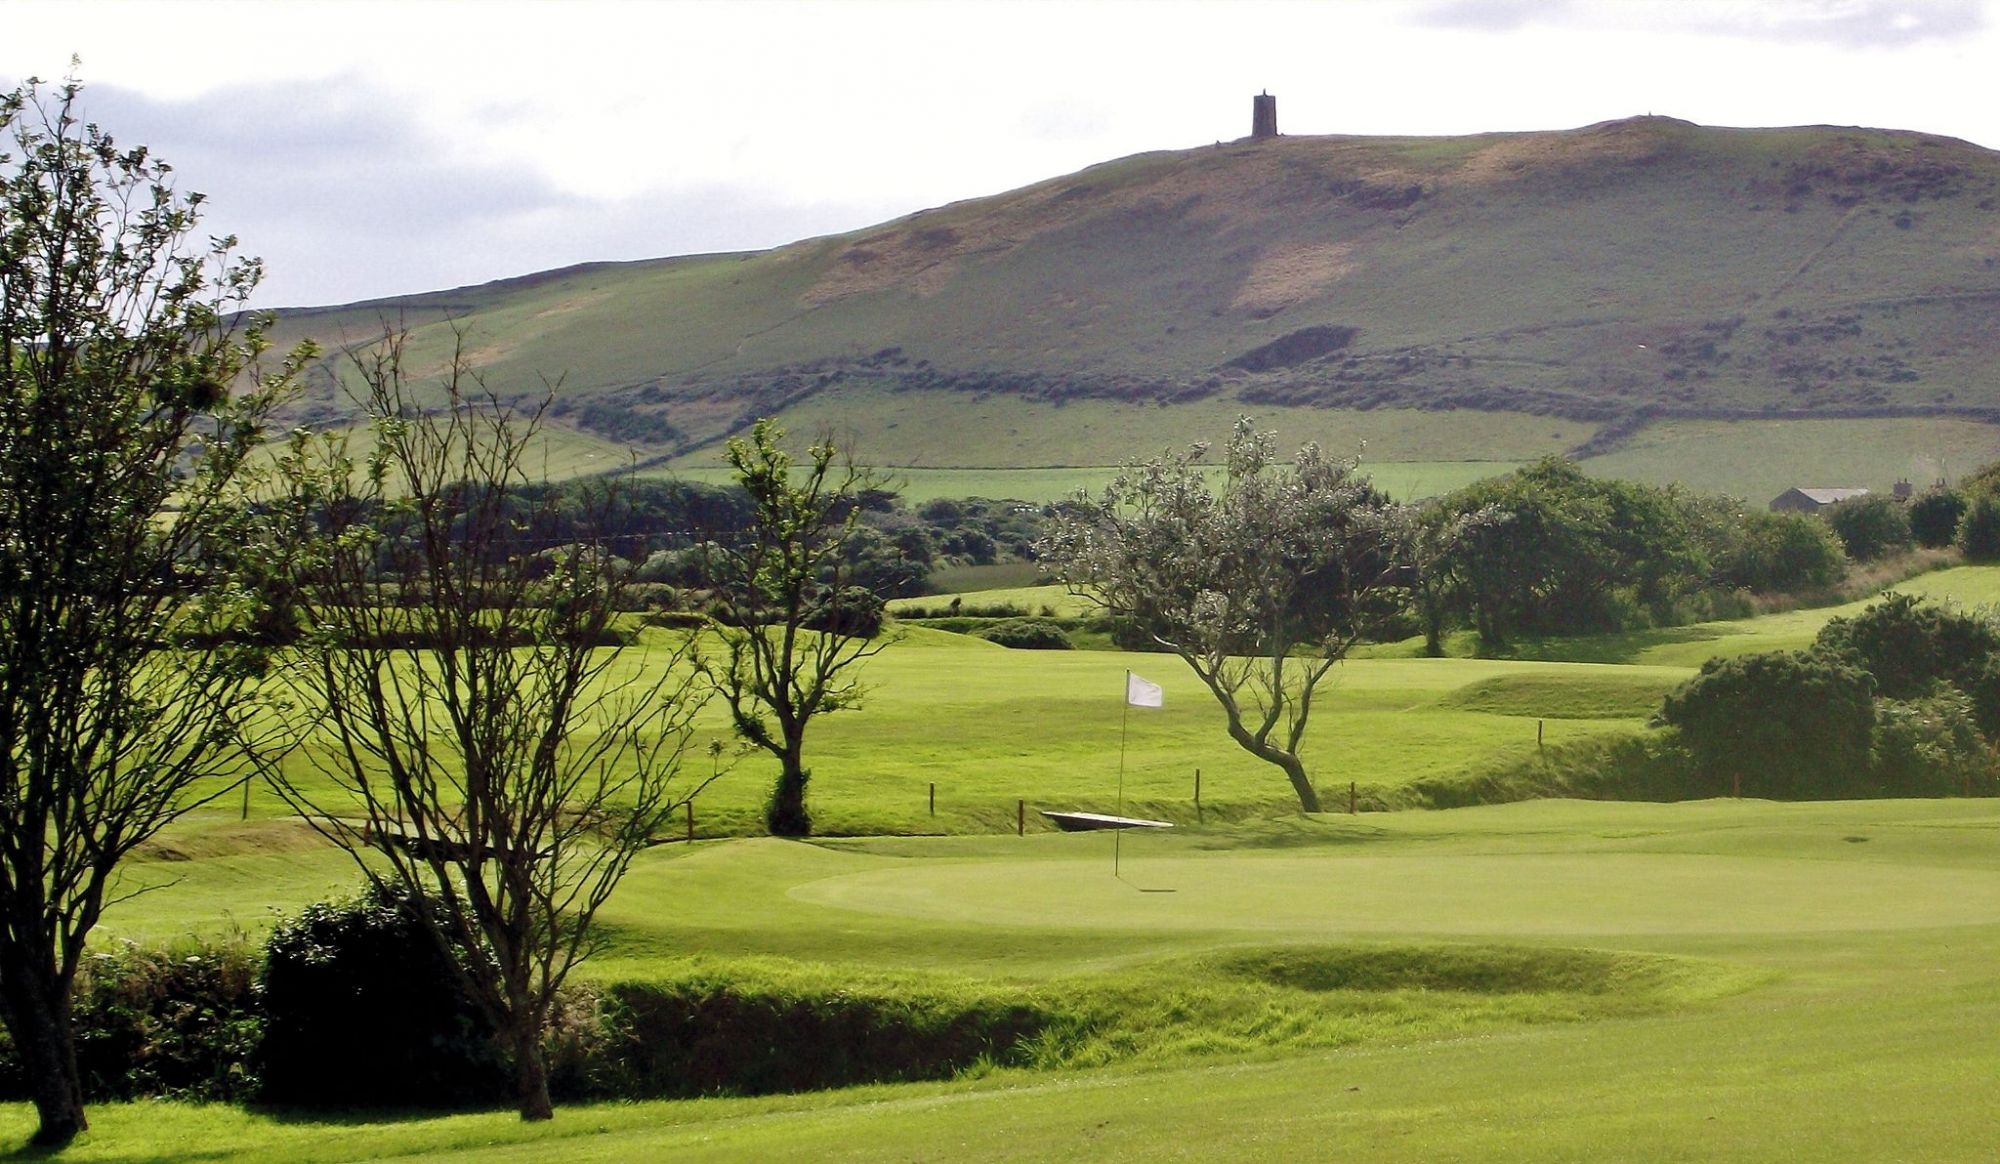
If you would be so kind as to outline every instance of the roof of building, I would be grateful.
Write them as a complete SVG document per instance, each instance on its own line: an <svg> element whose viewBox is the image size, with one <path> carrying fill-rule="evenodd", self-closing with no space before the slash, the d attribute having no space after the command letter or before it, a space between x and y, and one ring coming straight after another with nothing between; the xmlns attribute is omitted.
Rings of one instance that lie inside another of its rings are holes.
<svg viewBox="0 0 2000 1164"><path fill-rule="evenodd" d="M1855 487L1796 487L1785 492L1800 494L1820 504L1830 504L1869 494L1870 489Z"/></svg>

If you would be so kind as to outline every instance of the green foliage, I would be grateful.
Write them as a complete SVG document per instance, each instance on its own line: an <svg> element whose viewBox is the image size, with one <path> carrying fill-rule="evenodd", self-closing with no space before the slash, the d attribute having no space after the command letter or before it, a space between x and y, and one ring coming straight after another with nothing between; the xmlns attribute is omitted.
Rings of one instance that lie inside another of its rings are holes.
<svg viewBox="0 0 2000 1164"><path fill-rule="evenodd" d="M1073 645L1063 627L1049 620L1029 618L1014 618L1002 620L975 632L977 636L1007 648L1033 650L1073 650Z"/></svg>
<svg viewBox="0 0 2000 1164"><path fill-rule="evenodd" d="M268 939L262 985L265 1031L261 1049L262 1100L290 1106L455 1106L492 1102L507 1097L511 1074L494 1040L494 1028L468 994L455 961L476 955L446 952L419 918L417 903L401 890L371 886L355 899L312 905L278 924Z"/></svg>
<svg viewBox="0 0 2000 1164"><path fill-rule="evenodd" d="M748 439L731 438L726 455L737 481L752 503L746 527L702 546L704 573L713 593L715 620L736 630L724 637L721 651L695 654L694 668L726 706L737 735L779 761L780 770L766 806L766 824L775 836L808 836L814 827L806 799L810 773L804 762L804 740L811 721L836 710L858 706L863 695L854 670L886 646L891 638L879 635L883 605L874 595L850 604L847 598L860 581L851 547L861 529L860 518L871 495L881 495L876 479L825 439L810 444L801 463L784 447L784 432L767 418L758 420Z"/></svg>
<svg viewBox="0 0 2000 1164"><path fill-rule="evenodd" d="M977 1065L1020 1061L1022 1048L1050 1027L1055 1016L1024 1000L996 991L972 997L861 989L801 989L739 981L730 975L701 976L668 983L619 984L607 993L614 1033L593 1076L608 1093L625 1098L797 1092L872 1083L948 1078Z"/></svg>
<svg viewBox="0 0 2000 1164"><path fill-rule="evenodd" d="M1671 620L1675 604L1698 586L1707 566L1688 511L1676 495L1654 487L1588 477L1572 462L1549 458L1503 477L1476 484L1443 499L1439 512L1469 520L1457 547L1444 560L1451 600L1489 648L1504 647L1516 636L1619 630L1639 622Z"/></svg>
<svg viewBox="0 0 2000 1164"><path fill-rule="evenodd" d="M1739 782L1745 795L1785 798L1834 796L1865 786L1874 721L1874 681L1866 672L1833 656L1812 652L1785 651L1709 660L1695 677L1665 698L1658 720L1676 728L1708 777Z"/></svg>
<svg viewBox="0 0 2000 1164"><path fill-rule="evenodd" d="M1903 504L1889 497L1872 494L1840 502L1822 511L1824 519L1840 539L1846 554L1856 561L1865 562L1907 551L1914 545L1912 530Z"/></svg>
<svg viewBox="0 0 2000 1164"><path fill-rule="evenodd" d="M256 1094L255 1057L264 1026L256 988L258 964L249 947L240 940L211 945L187 939L168 947L146 948L123 942L87 957L80 971L74 997L77 1053L86 1099L99 1102L151 1097L240 1102ZM30 1095L24 1065L4 1035L0 1033L0 1096L20 1100Z"/></svg>
<svg viewBox="0 0 2000 1164"><path fill-rule="evenodd" d="M232 786L247 742L262 742L255 684L268 659L256 633L267 539L250 504L247 464L308 350L266 369L264 321L236 318L258 282L259 268L201 225L201 196L178 193L171 168L84 120L79 82L47 92L34 80L0 95L0 595L0 934L0 1017L26 1061L44 1145L63 1146L87 1127L67 1002L89 937L125 859L169 824Z"/></svg>
<svg viewBox="0 0 2000 1164"><path fill-rule="evenodd" d="M1816 642L1817 649L1842 656L1874 677L1877 692L1887 698L1907 700L1921 698L1940 680L1970 691L1988 666L2000 653L2000 629L1989 616L1960 610L1950 605L1923 601L1914 595L1892 592L1854 616L1833 619L1822 628Z"/></svg>
<svg viewBox="0 0 2000 1164"><path fill-rule="evenodd" d="M1407 593L1393 583L1406 566L1407 516L1359 473L1357 462L1328 458L1314 445L1303 446L1288 466L1277 461L1273 433L1258 432L1248 417L1239 417L1225 450L1222 478L1217 482L1199 463L1208 446L1128 466L1098 497L1081 494L1057 511L1038 550L1054 577L1100 601L1109 616L1128 622L1186 662L1223 708L1230 736L1240 747L1284 772L1304 812L1319 811L1319 800L1300 756L1316 686L1368 630L1406 603Z"/></svg>
<svg viewBox="0 0 2000 1164"><path fill-rule="evenodd" d="M1730 514L1708 526L1715 572L1721 585L1774 594L1809 594L1836 586L1846 569L1845 550L1839 538L1826 523L1800 513L1747 510Z"/></svg>
<svg viewBox="0 0 2000 1164"><path fill-rule="evenodd" d="M1959 524L1968 505L1962 493L1936 486L1913 498L1907 505L1907 515L1912 535L1917 545L1927 548L1939 548L1954 544Z"/></svg>
<svg viewBox="0 0 2000 1164"><path fill-rule="evenodd" d="M1990 491L1972 492L1957 529L1955 542L1968 561L1978 563L2000 562L2000 494Z"/></svg>
<svg viewBox="0 0 2000 1164"><path fill-rule="evenodd" d="M818 632L861 639L872 639L881 633L886 615L885 601L876 591L865 586L851 585L837 589L828 588L819 592L802 622L803 628Z"/></svg>
<svg viewBox="0 0 2000 1164"><path fill-rule="evenodd" d="M1977 786L1985 792L1992 754L1977 720L1971 699L1958 689L1943 684L1927 696L1915 700L1879 699L1874 739L1874 770L1879 794L1889 796L1940 796L1964 794Z"/></svg>

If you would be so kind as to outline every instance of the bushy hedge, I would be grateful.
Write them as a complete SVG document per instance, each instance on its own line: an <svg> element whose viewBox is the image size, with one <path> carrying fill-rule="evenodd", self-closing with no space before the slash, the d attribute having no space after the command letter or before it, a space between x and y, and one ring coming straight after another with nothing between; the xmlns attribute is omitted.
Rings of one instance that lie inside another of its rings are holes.
<svg viewBox="0 0 2000 1164"><path fill-rule="evenodd" d="M593 1076L608 1093L628 1098L659 1098L722 1094L753 1095L823 1089L861 1084L947 1078L979 1062L1004 1062L1052 1023L1053 1017L1023 1003L990 998L949 998L825 988L805 990L746 987L724 979L697 977L681 982L614 985L606 997L614 1031Z"/></svg>
<svg viewBox="0 0 2000 1164"><path fill-rule="evenodd" d="M314 904L276 927L267 944L262 986L266 1023L261 1050L262 1098L272 1103L317 1106L456 1106L494 1101L508 1096L511 1077L492 1037L492 1028L460 988L452 960L419 924L414 903L399 893L371 888L352 900Z"/></svg>
<svg viewBox="0 0 2000 1164"><path fill-rule="evenodd" d="M1050 620L1026 618L1016 618L999 621L976 632L976 636L1012 649L1044 650L1073 650L1073 644L1061 626Z"/></svg>
<svg viewBox="0 0 2000 1164"><path fill-rule="evenodd" d="M1830 620L1809 651L1764 653L1709 661L1695 678L1668 695L1657 720L1677 728L1703 779L1737 780L1746 794L1785 797L1880 795L1925 796L1991 790L1992 741L2000 738L2000 628L1991 617L1892 593L1854 617Z"/></svg>
<svg viewBox="0 0 2000 1164"><path fill-rule="evenodd" d="M1865 784L1875 717L1873 680L1865 671L1838 658L1812 652L1782 651L1708 660L1696 676L1667 696L1657 719L1679 729L1704 774L1739 782L1745 795L1787 798L1837 795Z"/></svg>
<svg viewBox="0 0 2000 1164"><path fill-rule="evenodd" d="M256 1091L255 1054L264 1027L256 993L257 961L253 948L244 941L207 945L185 941L160 950L122 944L87 956L80 969L73 996L76 1049L87 1102L122 1101L147 1096L203 1100L243 1100ZM19 1100L29 1098L26 1072L0 1029L0 1098Z"/></svg>

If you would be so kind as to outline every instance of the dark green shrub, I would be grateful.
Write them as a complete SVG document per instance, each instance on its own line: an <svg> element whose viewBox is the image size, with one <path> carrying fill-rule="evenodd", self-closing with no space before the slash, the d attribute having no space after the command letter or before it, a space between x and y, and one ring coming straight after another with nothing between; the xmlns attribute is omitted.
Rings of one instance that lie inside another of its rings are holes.
<svg viewBox="0 0 2000 1164"><path fill-rule="evenodd" d="M619 984L608 991L614 1029L601 1073L604 1087L622 1098L655 1098L723 1094L752 1095L815 1090L868 1083L947 1078L981 1061L1000 1062L1051 1024L1051 1017L1024 1003L992 999L938 999L843 990L808 993L748 989L719 979L669 983Z"/></svg>
<svg viewBox="0 0 2000 1164"><path fill-rule="evenodd" d="M1910 525L1903 506L1889 497L1870 495L1839 502L1823 511L1826 522L1838 536L1848 556L1856 561L1869 561L1909 550L1914 543Z"/></svg>
<svg viewBox="0 0 2000 1164"><path fill-rule="evenodd" d="M510 1094L511 1074L492 1038L492 1028L461 988L452 959L419 924L414 903L400 892L372 887L348 902L316 903L276 927L267 944L263 985L266 1026L261 1052L262 1099L272 1103L309 1106L458 1106L502 1100Z"/></svg>
<svg viewBox="0 0 2000 1164"><path fill-rule="evenodd" d="M1943 488L1933 488L1914 498L1908 505L1907 513L1912 534L1918 545L1928 548L1938 548L1953 544L1960 521L1967 507L1965 499L1958 493Z"/></svg>
<svg viewBox="0 0 2000 1164"><path fill-rule="evenodd" d="M1925 698L1910 701L1878 700L1874 758L1878 793L1890 796L1935 796L1961 793L1984 777L1990 756L1973 713L1972 700L1955 688L1945 686Z"/></svg>
<svg viewBox="0 0 2000 1164"><path fill-rule="evenodd" d="M807 613L802 625L808 629L863 638L873 638L880 633L886 614L885 602L875 593L865 587L849 586L834 592L824 592Z"/></svg>
<svg viewBox="0 0 2000 1164"><path fill-rule="evenodd" d="M1846 569L1845 550L1839 538L1827 524L1803 514L1750 511L1740 514L1720 539L1724 544L1716 551L1715 569L1722 585L1766 593L1795 593L1830 588L1840 580Z"/></svg>
<svg viewBox="0 0 2000 1164"><path fill-rule="evenodd" d="M153 1097L224 1101L248 1098L258 1084L252 1065L263 1027L256 999L257 963L252 948L242 943L208 946L188 942L164 949L122 945L84 958L73 993L78 1064L87 1101L101 1102ZM0 1031L0 1099L26 1099L28 1082L4 1035Z"/></svg>
<svg viewBox="0 0 2000 1164"><path fill-rule="evenodd" d="M1968 561L1981 563L2000 561L2000 497L1990 492L1981 492L1971 496L1957 529L1956 543Z"/></svg>
<svg viewBox="0 0 2000 1164"><path fill-rule="evenodd" d="M1073 645L1061 626L1047 620L1028 618L1019 618L1001 621L976 632L976 636L1008 648L1036 650L1073 650Z"/></svg>
<svg viewBox="0 0 2000 1164"><path fill-rule="evenodd" d="M1817 648L1839 654L1873 675L1879 695L1907 701L1925 696L1937 682L1945 681L1969 690L1990 662L2000 655L2000 629L1990 619L1943 605L1924 602L1910 595L1891 593L1853 617L1833 619L1818 633Z"/></svg>
<svg viewBox="0 0 2000 1164"><path fill-rule="evenodd" d="M1657 720L1677 728L1704 776L1717 782L1716 793L1728 791L1738 780L1745 795L1780 797L1827 797L1866 785L1875 715L1872 677L1842 658L1820 653L1787 651L1708 660L1697 675L1667 696Z"/></svg>

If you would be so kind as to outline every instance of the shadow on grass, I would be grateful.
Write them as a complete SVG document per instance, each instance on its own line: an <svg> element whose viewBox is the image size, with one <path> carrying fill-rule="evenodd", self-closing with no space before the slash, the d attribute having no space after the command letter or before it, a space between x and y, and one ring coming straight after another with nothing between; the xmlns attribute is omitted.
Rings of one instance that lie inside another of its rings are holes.
<svg viewBox="0 0 2000 1164"><path fill-rule="evenodd" d="M1658 647L1713 641L1740 635L1741 631L1715 624L1696 624L1676 627L1653 628L1610 634L1552 637L1513 643L1507 649L1480 651L1480 657L1533 661L1637 664L1645 652Z"/></svg>

